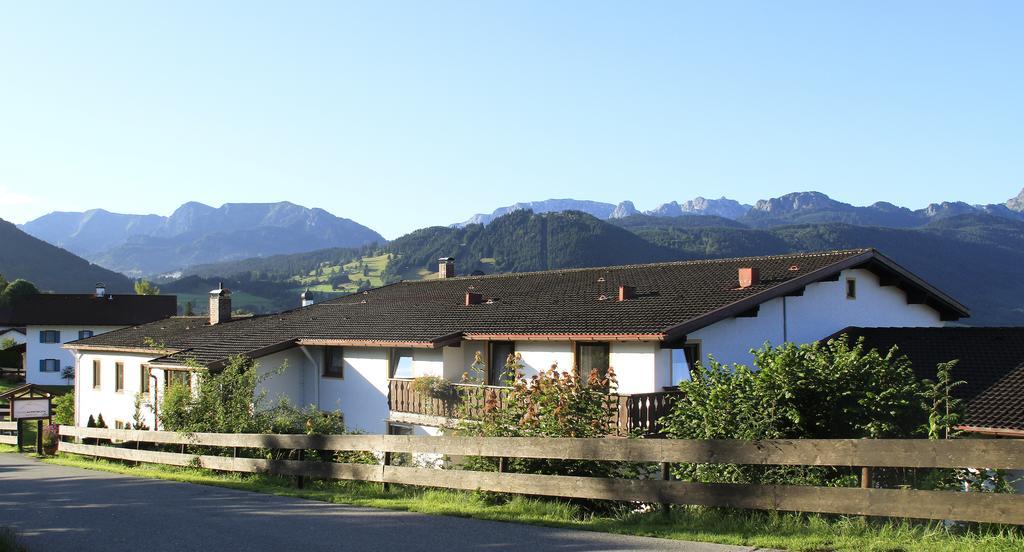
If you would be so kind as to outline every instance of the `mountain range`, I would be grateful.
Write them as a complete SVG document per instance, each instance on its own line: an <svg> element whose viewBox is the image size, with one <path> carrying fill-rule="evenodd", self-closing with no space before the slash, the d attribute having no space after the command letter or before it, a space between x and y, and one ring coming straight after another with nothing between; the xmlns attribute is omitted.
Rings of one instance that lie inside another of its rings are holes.
<svg viewBox="0 0 1024 552"><path fill-rule="evenodd" d="M336 247L356 247L370 243L384 243L384 238L374 230L348 219L337 217L322 209L304 207L287 202L271 203L228 203L216 208L196 202L188 202L176 209L169 217L114 213L101 209L78 212L53 212L21 225L21 230L108 268L133 276L149 275L175 271L196 264Z"/></svg>
<svg viewBox="0 0 1024 552"><path fill-rule="evenodd" d="M619 219L637 215L661 217L676 217L686 215L711 215L738 221L753 227L768 227L799 223L823 223L840 222L858 225L903 228L920 227L936 219L970 213L984 213L1016 220L1024 220L1024 188L1019 195L1001 204L973 205L962 202L949 202L933 203L922 209L913 210L884 202L877 202L867 206L856 206L835 200L822 193L811 191L790 193L777 198L760 200L751 206L728 198L710 199L699 197L681 203L673 201L647 211L638 211L632 201L623 201L617 204L569 199L556 199L521 203L499 208L488 214L478 214L463 222L452 225L456 228L472 224L487 224L497 218L517 210L531 210L536 213L581 211L603 220Z"/></svg>

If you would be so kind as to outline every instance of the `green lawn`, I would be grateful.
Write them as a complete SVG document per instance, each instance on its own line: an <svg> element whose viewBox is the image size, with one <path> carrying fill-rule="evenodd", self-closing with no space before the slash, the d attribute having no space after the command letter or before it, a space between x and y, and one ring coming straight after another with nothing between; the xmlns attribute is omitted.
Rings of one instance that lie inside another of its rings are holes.
<svg viewBox="0 0 1024 552"><path fill-rule="evenodd" d="M395 486L387 493L377 484L341 481L309 481L304 489L297 489L289 478L244 474L226 474L200 469L153 465L128 466L120 463L68 455L43 460L50 463L145 477L181 481L345 504L446 515L626 534L805 551L985 551L1024 551L1024 533L1018 528L989 526L947 529L940 523L885 522L866 521L862 518L683 507L673 508L668 516L658 511L638 512L623 511L616 515L589 515L577 505L562 501L513 496Z"/></svg>

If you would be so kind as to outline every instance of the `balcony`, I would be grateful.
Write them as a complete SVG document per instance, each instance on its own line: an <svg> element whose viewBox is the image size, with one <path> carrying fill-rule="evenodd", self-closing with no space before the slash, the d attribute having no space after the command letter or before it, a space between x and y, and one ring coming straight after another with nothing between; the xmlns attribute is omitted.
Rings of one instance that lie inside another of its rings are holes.
<svg viewBox="0 0 1024 552"><path fill-rule="evenodd" d="M414 390L411 379L389 379L389 407L391 412L448 419L457 418L464 415L465 419L478 419L482 416L486 403L491 402L498 408L503 407L511 389L507 387L453 383L449 396L441 398L427 396ZM659 435L661 417L669 412L679 393L671 391L628 395L612 395L618 403L617 414L608 422L614 435L625 435L634 432L651 437Z"/></svg>

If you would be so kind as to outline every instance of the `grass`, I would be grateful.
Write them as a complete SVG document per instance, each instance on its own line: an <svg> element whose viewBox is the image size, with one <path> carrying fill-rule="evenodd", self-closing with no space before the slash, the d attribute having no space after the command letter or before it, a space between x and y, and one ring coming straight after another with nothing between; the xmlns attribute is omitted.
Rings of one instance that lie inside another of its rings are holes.
<svg viewBox="0 0 1024 552"><path fill-rule="evenodd" d="M940 523L917 523L905 521L867 521L863 518L684 507L675 507L667 515L658 511L624 511L618 514L591 515L577 505L564 501L492 494L395 486L387 493L377 484L348 481L310 481L303 490L296 488L290 478L248 474L220 473L202 469L154 465L129 466L124 464L69 455L45 459L53 464L106 471L142 477L172 480L343 504L482 519L624 534L814 552L825 551L957 551L996 552L1024 551L1024 532L1017 529L996 526L946 527Z"/></svg>
<svg viewBox="0 0 1024 552"><path fill-rule="evenodd" d="M0 527L0 552L26 552L29 550L19 535L13 528L7 527Z"/></svg>

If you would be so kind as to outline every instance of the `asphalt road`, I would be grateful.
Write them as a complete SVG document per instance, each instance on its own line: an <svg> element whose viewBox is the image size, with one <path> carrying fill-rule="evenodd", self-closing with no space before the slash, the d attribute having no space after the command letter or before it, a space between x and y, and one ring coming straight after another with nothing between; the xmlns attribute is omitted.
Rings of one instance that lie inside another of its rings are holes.
<svg viewBox="0 0 1024 552"><path fill-rule="evenodd" d="M144 479L96 471L45 464L17 454L0 454L0 526L12 526L21 532L32 551L140 551L232 550L259 551L395 550L403 552L423 550L461 551L466 550L557 550L564 551L599 550L677 550L693 552L739 552L750 548L645 538L336 505L312 501L168 481Z"/></svg>

